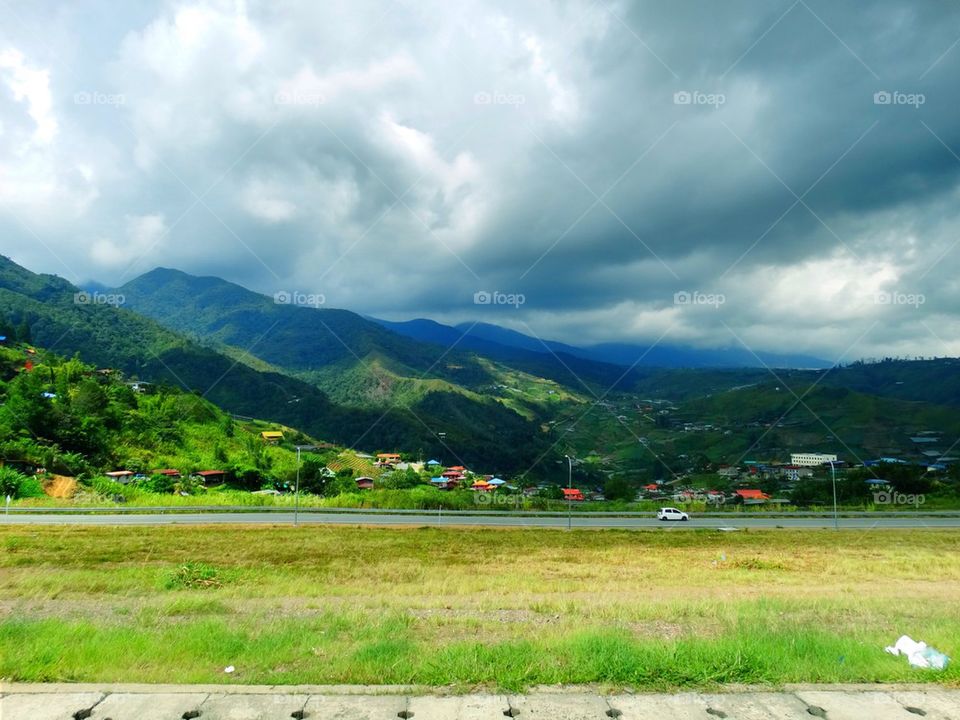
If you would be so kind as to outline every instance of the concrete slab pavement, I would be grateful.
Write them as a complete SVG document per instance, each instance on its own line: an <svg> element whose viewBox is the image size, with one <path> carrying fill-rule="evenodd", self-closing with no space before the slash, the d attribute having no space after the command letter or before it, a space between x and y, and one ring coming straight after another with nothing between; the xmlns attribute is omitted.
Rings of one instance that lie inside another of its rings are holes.
<svg viewBox="0 0 960 720"><path fill-rule="evenodd" d="M507 696L489 694L474 694L462 696L436 697L417 696L410 699L407 709L412 715L413 720L449 720L453 718L460 720L499 720L505 717L503 713L510 708Z"/></svg>
<svg viewBox="0 0 960 720"><path fill-rule="evenodd" d="M515 695L509 696L510 709L518 713L512 716L526 720L588 720L599 720L607 718L606 713L610 707L602 696L592 693L535 693L537 694Z"/></svg>
<svg viewBox="0 0 960 720"><path fill-rule="evenodd" d="M761 688L729 688L724 692L659 694L603 693L597 688L541 688L519 695L480 693L461 695L431 694L431 689L402 687L248 686L53 685L0 684L0 720L469 720L502 720L507 716L523 720L808 720L819 717L829 720L916 720L919 716L932 720L960 720L960 690L931 686L794 686L776 692Z"/></svg>
<svg viewBox="0 0 960 720"><path fill-rule="evenodd" d="M854 693L834 693L826 691L809 690L796 692L797 697L810 705L822 708L828 720L887 720L917 720L918 717L929 716L926 701L914 706L901 703L891 692L869 691ZM960 720L960 692L954 696L953 717L947 716L952 720Z"/></svg>
<svg viewBox="0 0 960 720"><path fill-rule="evenodd" d="M305 714L301 717L319 720L394 720L407 716L400 714L407 711L408 698L403 696L386 695L380 696L352 696L318 695L309 698L303 710Z"/></svg>
<svg viewBox="0 0 960 720"><path fill-rule="evenodd" d="M34 720L73 720L73 713L89 709L104 699L105 694L101 692L67 692L56 695L52 702L48 696L40 694L9 694L5 689L4 696L0 698L0 720L13 720L20 718Z"/></svg>
<svg viewBox="0 0 960 720"><path fill-rule="evenodd" d="M93 708L88 720L168 720L179 719L192 712L200 711L200 707L209 696L205 693L186 693L117 693L108 695ZM5 716L1 720L9 720Z"/></svg>

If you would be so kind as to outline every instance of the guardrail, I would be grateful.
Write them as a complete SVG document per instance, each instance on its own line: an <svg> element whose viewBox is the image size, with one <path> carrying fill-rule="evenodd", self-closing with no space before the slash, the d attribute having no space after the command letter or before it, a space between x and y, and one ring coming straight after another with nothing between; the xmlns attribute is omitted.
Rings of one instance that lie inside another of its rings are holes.
<svg viewBox="0 0 960 720"><path fill-rule="evenodd" d="M656 516L656 511L586 511L540 510L453 510L439 508L427 509L344 508L328 507L306 507L300 506L299 514L354 514L482 516L552 517L596 517L651 518ZM157 506L59 507L9 507L6 512L12 514L160 514L175 513L179 514L202 513L294 513L294 507L278 506ZM756 511L697 512L691 516L701 518L833 518L832 510L821 511L768 512ZM960 510L890 511L850 511L838 510L839 517L960 517Z"/></svg>

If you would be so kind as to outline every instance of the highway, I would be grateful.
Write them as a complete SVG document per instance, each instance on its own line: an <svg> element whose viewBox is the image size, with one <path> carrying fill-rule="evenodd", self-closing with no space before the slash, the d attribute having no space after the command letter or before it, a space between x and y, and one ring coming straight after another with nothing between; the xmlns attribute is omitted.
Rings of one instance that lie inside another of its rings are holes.
<svg viewBox="0 0 960 720"><path fill-rule="evenodd" d="M778 517L755 517L732 514L728 517L692 517L689 522L661 522L652 517L623 516L598 514L550 515L529 515L498 513L478 515L455 515L443 513L339 512L312 512L299 513L299 525L349 525L463 527L564 528L587 529L661 529L673 531L703 529L813 529L832 528L835 520L828 516ZM294 512L252 512L203 512L98 514L26 513L0 514L0 524L17 525L98 525L119 526L142 525L206 525L215 524L294 525ZM878 514L840 517L839 528L853 530L912 529L931 528L935 529L960 528L960 515L944 516L927 514L903 515Z"/></svg>

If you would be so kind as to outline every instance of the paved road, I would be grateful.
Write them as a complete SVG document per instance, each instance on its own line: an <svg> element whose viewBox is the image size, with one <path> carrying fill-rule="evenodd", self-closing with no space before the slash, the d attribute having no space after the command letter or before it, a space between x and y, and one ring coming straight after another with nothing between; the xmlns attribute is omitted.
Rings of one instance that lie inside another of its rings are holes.
<svg viewBox="0 0 960 720"><path fill-rule="evenodd" d="M651 720L716 720L809 720L818 716L830 720L911 720L960 720L960 691L931 687L874 686L870 689L823 686L798 686L782 692L757 692L602 695L584 691L536 692L522 695L480 694L446 697L404 693L372 695L376 688L360 688L356 695L333 688L278 687L112 686L0 686L0 717L4 720L69 720L74 717L95 720L175 720L188 717L203 720L287 720L294 718L352 720L394 720L401 717L416 720L494 720L506 717L534 720Z"/></svg>
<svg viewBox="0 0 960 720"><path fill-rule="evenodd" d="M237 524L294 524L293 513L264 512L226 513L105 514L18 514L0 515L0 524L97 525ZM298 518L301 524L420 526L439 526L567 528L568 518L561 516L484 515L478 516L429 513L418 514L301 512ZM653 517L647 518L606 516L588 517L575 515L570 520L570 527L588 529L616 528L627 529L660 528L670 530L687 530L709 528L777 528L804 529L833 528L833 519L828 517L800 517L756 518L737 516L726 518L694 518L688 522L659 522ZM944 517L891 517L879 514L869 517L840 517L839 528L856 530L879 529L960 528L960 516Z"/></svg>

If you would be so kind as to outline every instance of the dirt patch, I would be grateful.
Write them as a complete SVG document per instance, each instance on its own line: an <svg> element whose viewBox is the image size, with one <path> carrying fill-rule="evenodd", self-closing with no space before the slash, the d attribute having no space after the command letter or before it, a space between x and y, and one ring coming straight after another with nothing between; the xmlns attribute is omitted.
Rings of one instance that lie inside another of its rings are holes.
<svg viewBox="0 0 960 720"><path fill-rule="evenodd" d="M434 608L425 609L410 609L409 614L418 620L455 619L465 619L472 620L481 619L485 623L509 624L518 623L537 625L546 625L562 622L561 614L547 614L529 610L517 609L500 609L487 611L476 609Z"/></svg>
<svg viewBox="0 0 960 720"><path fill-rule="evenodd" d="M78 488L78 484L75 477L52 474L43 483L44 492L49 496L55 498L72 498L77 492Z"/></svg>

